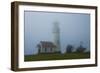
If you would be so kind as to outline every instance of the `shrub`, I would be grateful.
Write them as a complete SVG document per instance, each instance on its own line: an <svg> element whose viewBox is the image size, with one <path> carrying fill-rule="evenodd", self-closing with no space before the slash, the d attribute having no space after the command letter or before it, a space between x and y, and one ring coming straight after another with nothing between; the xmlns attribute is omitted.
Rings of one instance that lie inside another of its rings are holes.
<svg viewBox="0 0 100 73"><path fill-rule="evenodd" d="M71 53L73 49L73 46L72 45L68 45L66 48L66 52L69 53Z"/></svg>

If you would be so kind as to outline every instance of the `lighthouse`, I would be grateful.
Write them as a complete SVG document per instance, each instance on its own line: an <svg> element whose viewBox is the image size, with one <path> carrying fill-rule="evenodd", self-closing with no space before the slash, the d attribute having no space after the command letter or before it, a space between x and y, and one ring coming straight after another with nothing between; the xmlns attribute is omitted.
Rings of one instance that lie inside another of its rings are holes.
<svg viewBox="0 0 100 73"><path fill-rule="evenodd" d="M55 50L56 52L60 52L60 31L59 24L56 20L53 24L53 42L56 46Z"/></svg>

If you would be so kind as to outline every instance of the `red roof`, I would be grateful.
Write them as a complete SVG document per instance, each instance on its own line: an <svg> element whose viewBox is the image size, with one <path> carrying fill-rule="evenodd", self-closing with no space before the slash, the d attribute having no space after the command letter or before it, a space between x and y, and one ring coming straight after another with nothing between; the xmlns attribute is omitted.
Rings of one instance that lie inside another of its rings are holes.
<svg viewBox="0 0 100 73"><path fill-rule="evenodd" d="M55 45L51 42L49 41L41 41L40 44L36 45L39 47L41 47L42 46L42 48L55 48L57 46ZM40 46L40 45L41 45L41 46Z"/></svg>

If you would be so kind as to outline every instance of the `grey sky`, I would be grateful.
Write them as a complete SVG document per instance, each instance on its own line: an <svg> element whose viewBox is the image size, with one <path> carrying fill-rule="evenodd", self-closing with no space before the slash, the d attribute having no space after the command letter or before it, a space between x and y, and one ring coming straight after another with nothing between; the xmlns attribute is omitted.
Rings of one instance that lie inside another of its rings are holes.
<svg viewBox="0 0 100 73"><path fill-rule="evenodd" d="M28 54L36 54L37 52L37 50L36 45L41 41L51 41L52 43L53 39L53 34L52 32L53 24L56 20L57 21L59 22L60 32L60 39L61 47L61 51L64 52L67 45L70 44L71 44L76 47L80 45L80 41L82 41L84 46L89 50L90 44L90 16L89 14L71 13L62 13L46 12L38 12L26 11L24 12L25 18L25 26L24 35L25 33L24 37L25 41L24 43L25 47L24 51L25 55Z"/></svg>

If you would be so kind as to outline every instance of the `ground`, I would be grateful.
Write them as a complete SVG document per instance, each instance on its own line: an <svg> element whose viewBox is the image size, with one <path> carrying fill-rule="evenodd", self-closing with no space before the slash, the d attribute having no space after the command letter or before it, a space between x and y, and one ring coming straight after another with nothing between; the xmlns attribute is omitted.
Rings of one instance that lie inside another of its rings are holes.
<svg viewBox="0 0 100 73"><path fill-rule="evenodd" d="M48 53L44 54L32 55L25 55L24 60L25 61L36 61L49 60L58 60L71 59L81 59L90 58L90 53L89 52L87 53L70 53L62 54L58 53L46 54Z"/></svg>

